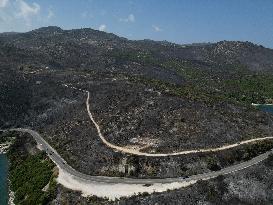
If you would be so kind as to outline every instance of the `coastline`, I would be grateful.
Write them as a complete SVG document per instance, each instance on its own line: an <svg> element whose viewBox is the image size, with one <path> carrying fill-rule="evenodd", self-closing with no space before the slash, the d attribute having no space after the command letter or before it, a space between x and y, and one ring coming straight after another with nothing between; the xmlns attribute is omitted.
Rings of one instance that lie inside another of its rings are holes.
<svg viewBox="0 0 273 205"><path fill-rule="evenodd" d="M267 106L273 106L273 104L261 104L251 103L252 106L264 106L262 105Z"/></svg>
<svg viewBox="0 0 273 205"><path fill-rule="evenodd" d="M10 185L10 181L7 175L7 179L8 193L8 205L15 205L14 202L15 194L12 190L11 192ZM6 154L8 150L12 143L4 143L0 144L0 154Z"/></svg>
<svg viewBox="0 0 273 205"><path fill-rule="evenodd" d="M11 143L2 143L4 144L0 144L0 154L6 154L8 150L11 145Z"/></svg>
<svg viewBox="0 0 273 205"><path fill-rule="evenodd" d="M9 185L8 184L9 190L9 192L8 197L9 197L8 201L8 205L16 205L14 203L15 193L14 192L10 190L10 185ZM10 181L9 183L10 184Z"/></svg>
<svg viewBox="0 0 273 205"><path fill-rule="evenodd" d="M14 202L15 197L15 193L11 190L11 183L9 177L9 167L8 169L7 181L8 193L8 205L15 205ZM9 165L9 160L8 163Z"/></svg>
<svg viewBox="0 0 273 205"><path fill-rule="evenodd" d="M1 159L0 160L0 184L1 182L0 189L0 204L10 205L14 205L13 201L14 199L14 193L11 193L10 187L9 174L9 164L7 154L6 154L2 152L0 155Z"/></svg>

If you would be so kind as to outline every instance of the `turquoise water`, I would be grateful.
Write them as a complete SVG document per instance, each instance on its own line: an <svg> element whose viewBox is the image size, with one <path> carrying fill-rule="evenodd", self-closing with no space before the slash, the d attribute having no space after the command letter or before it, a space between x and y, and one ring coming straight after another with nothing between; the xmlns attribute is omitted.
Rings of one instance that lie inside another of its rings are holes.
<svg viewBox="0 0 273 205"><path fill-rule="evenodd" d="M8 203L8 194L7 181L8 167L8 163L7 156L3 154L0 154L0 205L7 205Z"/></svg>
<svg viewBox="0 0 273 205"><path fill-rule="evenodd" d="M273 114L273 105L260 105L256 107L263 111Z"/></svg>

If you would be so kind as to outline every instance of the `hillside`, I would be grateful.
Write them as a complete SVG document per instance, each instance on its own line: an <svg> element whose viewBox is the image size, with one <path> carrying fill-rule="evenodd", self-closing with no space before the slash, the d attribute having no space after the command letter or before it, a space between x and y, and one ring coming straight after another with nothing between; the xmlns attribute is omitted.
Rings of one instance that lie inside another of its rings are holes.
<svg viewBox="0 0 273 205"><path fill-rule="evenodd" d="M170 153L183 150L216 147L249 139L270 136L273 130L273 117L252 107L250 103L271 103L273 98L273 50L247 42L233 42L225 41L207 44L180 45L167 42L158 42L149 40L133 41L112 34L89 29L63 30L57 27L45 27L25 33L5 33L0 35L0 127L30 127L37 130L76 168L88 174L118 175L117 170L123 159L135 161L125 154L115 152L103 144L97 135L95 128L88 117L85 106L86 94L63 86L65 84L90 91L90 99L91 109L106 139L113 144L134 148L150 153ZM183 172L185 159L178 157L172 158L172 167L181 167L175 173L169 172L168 159L153 159L138 157L148 166L143 166L137 175L144 177L150 175L163 176L176 176ZM202 164L193 166L189 169L202 171L207 168ZM161 171L156 173L148 167ZM188 160L187 165L191 166L192 160Z"/></svg>

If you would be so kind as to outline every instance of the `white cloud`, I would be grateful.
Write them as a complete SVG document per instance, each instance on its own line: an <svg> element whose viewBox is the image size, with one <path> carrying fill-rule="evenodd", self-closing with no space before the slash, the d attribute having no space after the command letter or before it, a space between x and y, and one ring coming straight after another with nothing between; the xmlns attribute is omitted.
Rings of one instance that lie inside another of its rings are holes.
<svg viewBox="0 0 273 205"><path fill-rule="evenodd" d="M29 3L28 1L24 0L0 0L0 32L15 31L19 31L23 32L29 30L38 26L43 26L48 24L48 20L54 17L54 13L53 11L50 6L46 11L47 12L42 12L41 13L42 9L38 3L32 2L34 3Z"/></svg>
<svg viewBox="0 0 273 205"><path fill-rule="evenodd" d="M153 28L155 32L161 32L163 30L161 28L155 25L152 25L152 29Z"/></svg>
<svg viewBox="0 0 273 205"><path fill-rule="evenodd" d="M0 8L4 8L8 5L9 1L10 0L0 0Z"/></svg>
<svg viewBox="0 0 273 205"><path fill-rule="evenodd" d="M18 4L19 8L18 16L20 16L24 18L29 18L30 16L37 15L40 11L40 5L36 3L32 3L32 5L27 4L25 1L21 0L17 0L16 3Z"/></svg>
<svg viewBox="0 0 273 205"><path fill-rule="evenodd" d="M16 0L16 2L18 10L16 14L17 18L23 18L25 21L26 25L30 27L31 26L31 22L33 17L39 14L40 10L40 5L36 3L32 3L32 5L27 3L23 0Z"/></svg>
<svg viewBox="0 0 273 205"><path fill-rule="evenodd" d="M135 16L132 14L128 14L130 15L126 18L120 18L119 21L124 22L131 22L131 23L135 22Z"/></svg>
<svg viewBox="0 0 273 205"><path fill-rule="evenodd" d="M55 15L52 9L50 7L48 10L47 19L50 19L54 17Z"/></svg>
<svg viewBox="0 0 273 205"><path fill-rule="evenodd" d="M107 25L103 24L99 26L99 30L101 31L105 31L106 30L106 26Z"/></svg>

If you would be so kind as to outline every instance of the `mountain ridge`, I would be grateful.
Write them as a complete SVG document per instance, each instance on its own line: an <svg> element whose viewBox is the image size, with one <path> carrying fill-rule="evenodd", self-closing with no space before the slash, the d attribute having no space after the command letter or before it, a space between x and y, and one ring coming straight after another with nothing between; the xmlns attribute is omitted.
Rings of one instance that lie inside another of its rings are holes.
<svg viewBox="0 0 273 205"><path fill-rule="evenodd" d="M120 55L137 55L130 57L137 58L153 58L152 60L160 62L164 59L184 61L194 61L201 64L218 65L227 65L236 66L239 64L244 65L250 70L256 72L273 72L273 50L265 47L248 42L234 41L221 41L217 43L182 45L164 41L140 40L129 40L110 33L94 30L90 28L66 30L64 30L59 27L51 26L53 27L44 27L25 33L10 34L0 35L0 40L5 44L11 45L15 47L32 51L39 52L50 57L57 56L64 60L69 56L77 55L78 57L73 61L85 61L86 57L91 58L102 58L106 61L105 56L114 51L122 54ZM65 62L58 62L57 64L65 64L61 67L67 66ZM142 53L142 56L137 57L138 53ZM67 61L71 61L70 57ZM73 46L77 49L72 49ZM89 51L94 50L94 52Z"/></svg>

